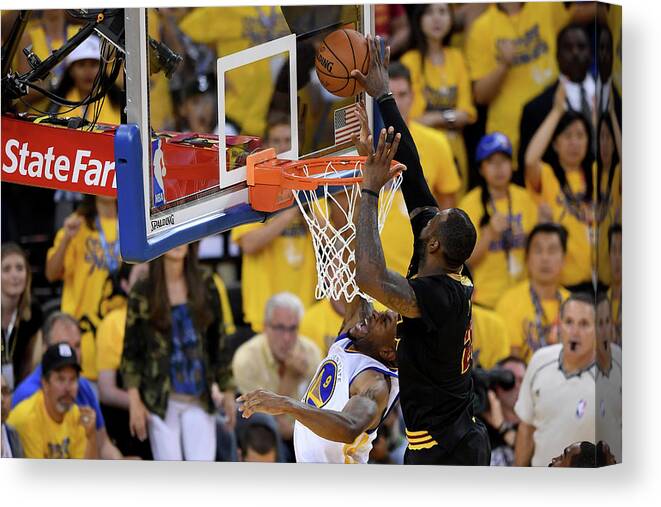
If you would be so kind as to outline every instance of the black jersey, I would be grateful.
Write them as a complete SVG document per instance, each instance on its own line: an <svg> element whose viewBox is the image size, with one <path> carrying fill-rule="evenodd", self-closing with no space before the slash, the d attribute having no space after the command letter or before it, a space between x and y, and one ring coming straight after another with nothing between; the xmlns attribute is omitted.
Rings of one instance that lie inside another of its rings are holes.
<svg viewBox="0 0 661 507"><path fill-rule="evenodd" d="M421 314L420 318L404 318L398 327L399 342L397 352L400 386L400 397L410 448L431 446L429 434L435 439L434 445L449 451L474 425L472 406L473 394L471 374L472 361L471 298L473 287L467 268L460 274L444 274L417 277L418 267L424 247L419 238L424 226L440 211L426 183L415 144L392 98L378 102L385 126L390 126L403 135L395 159L407 166L402 185L402 189L407 208L413 217L411 221L415 244L407 278L415 294Z"/></svg>

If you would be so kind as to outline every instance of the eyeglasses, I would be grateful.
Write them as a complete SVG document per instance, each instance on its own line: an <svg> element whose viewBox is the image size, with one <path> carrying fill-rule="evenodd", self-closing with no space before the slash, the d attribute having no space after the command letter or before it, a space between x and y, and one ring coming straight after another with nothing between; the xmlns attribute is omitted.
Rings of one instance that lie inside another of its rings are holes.
<svg viewBox="0 0 661 507"><path fill-rule="evenodd" d="M267 325L273 330L279 333L293 333L298 331L299 325L297 324L291 326L287 326L280 324L275 325L271 324Z"/></svg>

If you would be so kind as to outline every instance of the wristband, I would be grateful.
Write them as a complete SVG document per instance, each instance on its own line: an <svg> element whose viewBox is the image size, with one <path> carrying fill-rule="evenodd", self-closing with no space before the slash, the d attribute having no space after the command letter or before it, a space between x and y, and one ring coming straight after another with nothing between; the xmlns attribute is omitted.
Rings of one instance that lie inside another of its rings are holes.
<svg viewBox="0 0 661 507"><path fill-rule="evenodd" d="M379 193L369 189L362 189L361 192L375 197L378 201L379 197Z"/></svg>
<svg viewBox="0 0 661 507"><path fill-rule="evenodd" d="M388 98L392 98L393 96L392 92L389 91L385 93L377 98L376 101L379 104L388 99Z"/></svg>

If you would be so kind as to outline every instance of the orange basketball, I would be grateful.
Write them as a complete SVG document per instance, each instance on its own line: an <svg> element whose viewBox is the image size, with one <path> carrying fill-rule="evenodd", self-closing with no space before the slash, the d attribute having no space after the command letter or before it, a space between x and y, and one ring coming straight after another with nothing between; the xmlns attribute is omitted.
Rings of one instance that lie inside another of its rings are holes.
<svg viewBox="0 0 661 507"><path fill-rule="evenodd" d="M321 83L329 92L337 96L344 97L354 96L363 91L363 87L349 74L355 69L360 70L363 74L367 74L369 59L368 45L365 36L352 29L341 29L333 32L324 39L316 55L316 72Z"/></svg>

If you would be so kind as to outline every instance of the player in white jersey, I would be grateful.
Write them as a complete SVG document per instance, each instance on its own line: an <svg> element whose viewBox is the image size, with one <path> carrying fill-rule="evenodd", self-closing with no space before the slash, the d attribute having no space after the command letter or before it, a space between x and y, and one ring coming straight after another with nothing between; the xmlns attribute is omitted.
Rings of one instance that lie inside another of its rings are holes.
<svg viewBox="0 0 661 507"><path fill-rule="evenodd" d="M379 426L398 400L399 388L396 367L396 334L397 314L391 311L376 312L363 299L357 298L349 306L340 334L331 347L312 380L303 399L299 401L261 389L247 393L239 398L239 409L246 418L256 411L275 415L288 414L295 418L294 443L297 462L328 463L366 463Z"/></svg>

